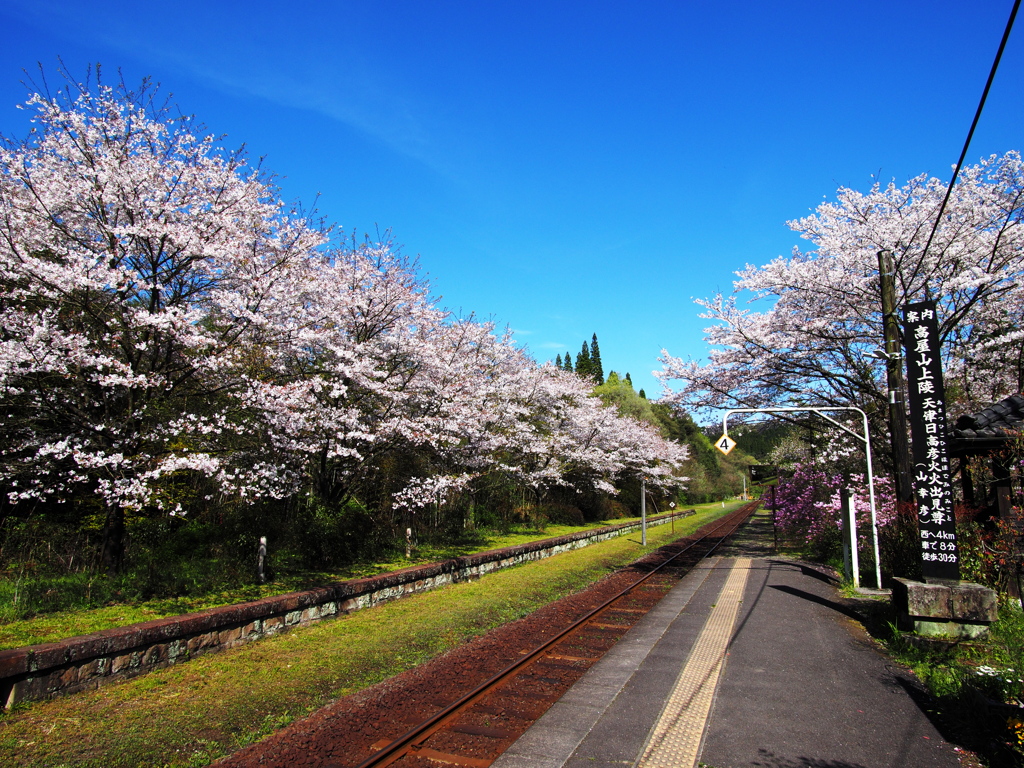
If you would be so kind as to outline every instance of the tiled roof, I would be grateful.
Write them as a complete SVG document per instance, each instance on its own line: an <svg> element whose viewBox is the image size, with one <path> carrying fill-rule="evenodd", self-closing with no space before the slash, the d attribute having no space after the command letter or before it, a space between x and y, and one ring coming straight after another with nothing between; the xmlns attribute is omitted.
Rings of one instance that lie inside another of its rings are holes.
<svg viewBox="0 0 1024 768"><path fill-rule="evenodd" d="M1013 437L1024 430L1024 397L1015 394L975 414L959 416L950 434L953 439L976 440L997 440Z"/></svg>

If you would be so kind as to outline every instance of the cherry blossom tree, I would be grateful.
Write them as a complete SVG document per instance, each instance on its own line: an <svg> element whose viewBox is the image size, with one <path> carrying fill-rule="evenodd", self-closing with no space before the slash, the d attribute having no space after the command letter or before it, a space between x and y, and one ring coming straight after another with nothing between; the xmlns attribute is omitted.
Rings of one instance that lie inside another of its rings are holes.
<svg viewBox="0 0 1024 768"><path fill-rule="evenodd" d="M519 451L515 464L528 484L539 491L569 483L572 478L590 488L615 494L614 482L619 475L646 476L652 484L666 488L682 484L686 479L675 474L687 457L687 447L662 437L654 425L629 417L621 416L613 406L606 405L592 393L592 382L548 365L536 371L534 387L527 402L531 415L522 422L507 450Z"/></svg>
<svg viewBox="0 0 1024 768"><path fill-rule="evenodd" d="M718 295L699 302L712 324L705 339L713 346L707 363L680 360L663 350L662 383L682 382L677 391L666 390L667 400L693 407L755 407L805 404L858 405L881 416L888 399L883 362L868 356L883 344L876 252L891 249L896 263L897 304L928 299L938 301L948 394L958 407L971 408L1024 388L1024 349L1021 320L1024 303L1024 167L1018 152L988 158L963 171L927 255L923 250L947 185L940 180L922 175L901 186L876 184L866 193L841 187L834 202L822 203L813 214L788 224L815 248L779 258L761 267L747 266L738 272L733 296ZM759 310L741 306L737 301L745 294Z"/></svg>
<svg viewBox="0 0 1024 768"><path fill-rule="evenodd" d="M532 489L539 501L555 486L615 493L615 479L624 474L646 475L654 485L669 488L685 482L677 471L686 457L687 448L664 438L651 425L620 416L615 409L604 405L592 392L592 382L550 365L539 366L512 342L510 333L496 334L492 326L469 319L439 325L435 341L445 352L423 367L422 380L411 382L416 407L408 422L419 424L420 450L430 450L434 465L449 471L412 480L395 499L401 505L416 507L445 498L449 493L473 487L477 481L500 473Z"/></svg>
<svg viewBox="0 0 1024 768"><path fill-rule="evenodd" d="M3 420L0 473L14 500L65 498L83 488L97 495L107 509L106 560L113 569L120 563L125 510L179 508L161 495L160 478L180 472L201 472L229 492L268 484L278 470L224 451L223 435L246 425L243 417L222 403L250 346L269 330L255 319L267 303L280 303L281 278L320 247L326 236L314 222L282 206L275 186L238 151L230 151L201 131L192 118L174 116L146 83L139 89L73 83L54 96L33 95L26 104L34 114L32 132L23 140L4 138L0 150L0 327L0 410Z"/></svg>
<svg viewBox="0 0 1024 768"><path fill-rule="evenodd" d="M105 564L116 571L123 556L127 515L188 513L201 493L241 503L309 494L330 509L380 483L391 458L412 455L385 504L414 510L500 472L538 493L559 485L613 491L616 477L634 473L666 488L676 484L686 448L601 404L589 382L570 372L539 364L491 324L456 316L439 307L415 265L390 242L332 242L329 228L283 203L270 177L186 117L176 116L146 82L141 88L70 82L62 92L28 99L35 126L25 139L3 138L0 150L0 483L13 504L54 504L81 497L97 500L105 512Z"/></svg>
<svg viewBox="0 0 1024 768"><path fill-rule="evenodd" d="M474 318L458 318L437 307L414 267L385 242L336 251L315 267L316 299L309 301L301 342L270 367L281 373L253 383L250 396L257 409L274 415L268 431L282 451L282 463L290 456L304 464L320 500L333 504L369 486L383 488L382 458L398 454L417 457L389 502L411 510L442 501L490 474L500 473L534 489L540 497L551 486L580 481L609 492L616 472L648 468L653 481L666 483L685 455L685 449L607 408L592 394L592 382L549 365L540 366L505 333Z"/></svg>

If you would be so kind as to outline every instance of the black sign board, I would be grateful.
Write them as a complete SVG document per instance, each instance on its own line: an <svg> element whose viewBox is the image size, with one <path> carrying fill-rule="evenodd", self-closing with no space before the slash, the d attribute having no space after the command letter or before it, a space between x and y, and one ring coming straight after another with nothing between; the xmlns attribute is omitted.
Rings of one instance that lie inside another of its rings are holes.
<svg viewBox="0 0 1024 768"><path fill-rule="evenodd" d="M935 302L921 302L903 306L904 342L907 360L907 382L914 464L914 486L918 507L923 576L927 580L959 580L960 576L947 445L945 401Z"/></svg>
<svg viewBox="0 0 1024 768"><path fill-rule="evenodd" d="M752 482L757 483L767 482L778 477L778 471L777 467L769 465L750 465L749 468Z"/></svg>

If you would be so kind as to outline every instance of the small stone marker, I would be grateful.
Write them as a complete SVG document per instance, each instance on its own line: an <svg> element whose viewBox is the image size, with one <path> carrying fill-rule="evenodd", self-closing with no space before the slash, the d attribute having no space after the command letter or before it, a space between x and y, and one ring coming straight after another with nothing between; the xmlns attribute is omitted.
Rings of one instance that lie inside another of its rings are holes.
<svg viewBox="0 0 1024 768"><path fill-rule="evenodd" d="M967 582L925 583L895 577L893 581L892 601L897 614L897 627L903 631L912 631L925 636L979 639L987 636L989 627L998 618L998 601L995 591L981 585Z"/></svg>
<svg viewBox="0 0 1024 768"><path fill-rule="evenodd" d="M267 552L267 537L261 537L259 541L257 570L260 583L265 583L266 579L265 572L265 568Z"/></svg>

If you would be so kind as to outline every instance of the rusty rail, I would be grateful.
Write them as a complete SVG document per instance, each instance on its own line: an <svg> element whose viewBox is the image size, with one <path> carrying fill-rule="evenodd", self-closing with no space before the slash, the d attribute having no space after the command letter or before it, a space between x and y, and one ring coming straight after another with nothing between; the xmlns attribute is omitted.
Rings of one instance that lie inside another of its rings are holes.
<svg viewBox="0 0 1024 768"><path fill-rule="evenodd" d="M760 505L760 499L747 504L724 518L722 523L665 560L635 582L601 604L566 628L499 672L459 699L393 741L359 764L356 768L384 768L408 754L415 754L433 734L440 730L451 720L475 702L524 670L548 650L566 637L595 619L615 603L679 558L707 539L713 537L724 528L732 528L701 557L706 559L730 535L752 515Z"/></svg>

